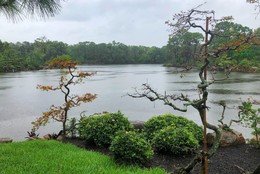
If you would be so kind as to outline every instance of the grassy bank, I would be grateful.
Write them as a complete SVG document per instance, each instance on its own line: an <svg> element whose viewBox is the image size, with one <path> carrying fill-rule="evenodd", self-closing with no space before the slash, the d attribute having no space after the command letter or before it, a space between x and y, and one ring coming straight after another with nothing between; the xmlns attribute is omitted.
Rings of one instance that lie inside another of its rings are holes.
<svg viewBox="0 0 260 174"><path fill-rule="evenodd" d="M64 144L56 141L46 141L41 140L37 141L30 141L20 142L5 144L0 144L0 174L14 174L12 173L20 174L47 174L81 174L85 173L92 174L156 174L162 174L167 173L162 169L158 168L150 169L142 169L136 166L120 166L116 164L110 157L94 152L84 150L77 147L73 145L68 144Z"/></svg>

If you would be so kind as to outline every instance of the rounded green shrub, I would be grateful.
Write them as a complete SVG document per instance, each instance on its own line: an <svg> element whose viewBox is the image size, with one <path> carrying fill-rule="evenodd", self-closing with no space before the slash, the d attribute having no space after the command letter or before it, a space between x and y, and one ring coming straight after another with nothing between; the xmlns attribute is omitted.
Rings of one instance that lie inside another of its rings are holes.
<svg viewBox="0 0 260 174"><path fill-rule="evenodd" d="M79 122L79 128L78 126L80 137L85 139L90 142L94 142L96 145L100 146L107 147L111 144L112 140L114 137L116 132L122 130L128 131L133 129L133 125L129 122L128 118L124 116L121 112L116 112L118 113L108 113L100 115L96 115L87 117L82 117Z"/></svg>
<svg viewBox="0 0 260 174"><path fill-rule="evenodd" d="M152 159L154 153L152 147L150 143L146 141L142 134L132 131L127 132L125 131L119 131L113 140L109 150L111 150L113 154L115 159L120 162L130 163L139 164L143 164L148 161Z"/></svg>
<svg viewBox="0 0 260 174"><path fill-rule="evenodd" d="M177 128L185 128L190 131L199 142L203 140L203 129L194 122L185 118L180 116L176 116L171 114L164 114L166 115L155 116L149 119L144 125L144 134L146 138L150 141L152 141L152 140L159 131L169 126L171 126Z"/></svg>
<svg viewBox="0 0 260 174"><path fill-rule="evenodd" d="M151 118L146 122L145 121L143 132L145 136L148 140L152 140L156 134L157 133L162 129L170 125L174 126L173 118L174 120L174 116L170 114L164 114L166 115L156 116L155 116Z"/></svg>
<svg viewBox="0 0 260 174"><path fill-rule="evenodd" d="M189 153L193 151L198 148L199 144L195 137L193 135L188 129L184 128L177 128L170 126L169 126L164 129L160 130L156 135L152 141L152 144L155 149L160 152L165 152L170 153L176 155L181 155Z"/></svg>

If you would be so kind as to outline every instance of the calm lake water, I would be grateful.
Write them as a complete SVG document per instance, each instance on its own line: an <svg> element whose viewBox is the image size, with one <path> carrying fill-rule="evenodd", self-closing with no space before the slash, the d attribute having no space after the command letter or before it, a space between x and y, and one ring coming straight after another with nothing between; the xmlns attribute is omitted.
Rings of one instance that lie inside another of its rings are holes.
<svg viewBox="0 0 260 174"><path fill-rule="evenodd" d="M73 87L72 93L81 94L88 92L97 94L98 98L91 103L83 104L79 107L70 111L69 116L79 118L82 111L86 111L86 115L102 112L102 111L115 112L119 110L127 116L131 120L141 120L145 121L153 116L167 113L171 113L184 116L200 124L200 119L196 110L190 107L187 113L178 112L159 102L151 102L146 99L134 99L125 94L135 92L134 87L140 88L143 83L148 83L159 92L164 93L166 90L168 94L178 94L182 93L187 94L192 98L199 97L196 91L196 87L199 81L198 72L194 71L182 74L176 72L176 68L169 68L158 65L96 65L94 66L80 66L79 70L92 71L98 72L96 75L86 80L84 84ZM41 115L42 112L47 111L50 105L59 105L63 103L63 97L58 91L44 92L36 89L37 84L48 85L54 85L58 83L61 72L58 70L42 70L36 71L0 74L0 137L10 137L17 141L23 141L27 135L26 131L30 131L32 127L31 122ZM232 73L229 79L224 81L218 82L212 85L209 90L209 101L208 121L212 123L217 124L223 108L212 103L222 100L226 101L229 107L225 115L225 122L229 123L229 120L237 118L237 107L240 103L240 99L246 99L251 96L260 101L260 74L236 73ZM39 129L40 135L57 132L62 128L60 123L50 122L52 123ZM233 128L244 133L244 137L250 138L250 130L234 123ZM215 74L216 78L221 78L224 74Z"/></svg>

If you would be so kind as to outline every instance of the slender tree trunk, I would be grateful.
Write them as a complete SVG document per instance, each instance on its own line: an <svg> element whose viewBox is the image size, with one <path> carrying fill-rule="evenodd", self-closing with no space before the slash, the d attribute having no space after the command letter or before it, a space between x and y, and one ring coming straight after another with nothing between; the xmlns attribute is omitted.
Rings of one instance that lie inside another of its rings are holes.
<svg viewBox="0 0 260 174"><path fill-rule="evenodd" d="M65 108L64 117L62 122L63 130L62 135L64 139L66 136L66 125L68 110L68 108Z"/></svg>

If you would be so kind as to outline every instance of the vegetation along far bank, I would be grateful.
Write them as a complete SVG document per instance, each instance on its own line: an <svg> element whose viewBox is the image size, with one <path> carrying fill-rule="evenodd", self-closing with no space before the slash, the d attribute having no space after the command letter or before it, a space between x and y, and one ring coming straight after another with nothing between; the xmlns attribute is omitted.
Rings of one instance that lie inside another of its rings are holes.
<svg viewBox="0 0 260 174"><path fill-rule="evenodd" d="M25 70L35 70L42 69L47 61L62 55L68 55L73 58L81 64L163 64L166 66L184 67L191 66L195 66L199 67L201 61L197 59L200 45L202 45L204 38L202 34L197 32L190 32L186 31L184 32L178 33L169 37L168 44L161 47L153 47L129 45L114 41L110 43L97 43L89 41L81 42L71 45L58 41L52 41L44 37L38 38L32 43L27 41L14 43L0 41L0 72L15 72ZM244 72L259 72L260 66L260 44L250 44L248 43L235 50L231 50L219 55L219 59L212 59L210 66L212 70L226 70ZM260 36L260 28L253 30L245 26L232 22L219 22L214 30L216 32L224 30L226 35L238 33L243 33L245 34L252 33L256 36ZM209 48L209 51L224 46L232 45L235 41L225 38L216 36ZM259 37L256 37L255 42L259 42Z"/></svg>

